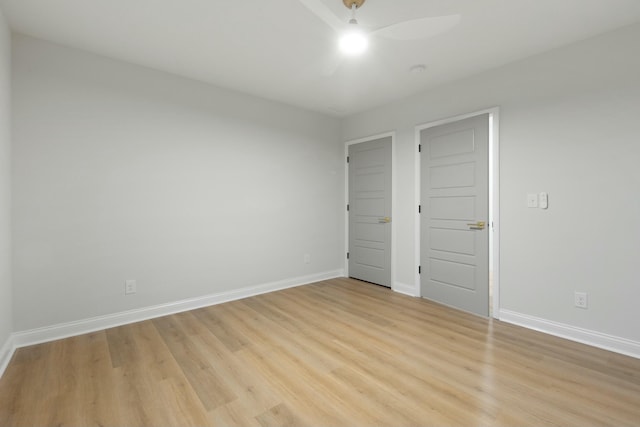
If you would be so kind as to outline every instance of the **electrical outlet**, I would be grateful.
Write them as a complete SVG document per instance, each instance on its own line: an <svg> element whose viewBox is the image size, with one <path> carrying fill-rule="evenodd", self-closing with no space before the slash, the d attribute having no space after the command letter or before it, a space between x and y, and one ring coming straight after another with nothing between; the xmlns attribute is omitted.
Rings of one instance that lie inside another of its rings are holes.
<svg viewBox="0 0 640 427"><path fill-rule="evenodd" d="M125 295L134 294L137 292L137 285L136 280L125 280Z"/></svg>
<svg viewBox="0 0 640 427"><path fill-rule="evenodd" d="M574 303L576 307L586 309L588 308L588 294L584 292L575 292L574 295Z"/></svg>
<svg viewBox="0 0 640 427"><path fill-rule="evenodd" d="M311 260L310 262L310 254L304 254L304 256L303 260L305 264L310 264Z"/></svg>

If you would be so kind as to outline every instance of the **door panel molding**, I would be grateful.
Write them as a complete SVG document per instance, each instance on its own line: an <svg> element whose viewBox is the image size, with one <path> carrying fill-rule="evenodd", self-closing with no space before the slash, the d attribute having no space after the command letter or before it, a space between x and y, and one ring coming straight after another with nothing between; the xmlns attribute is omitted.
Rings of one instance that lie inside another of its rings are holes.
<svg viewBox="0 0 640 427"><path fill-rule="evenodd" d="M419 269L421 258L421 216L419 210L421 199L421 158L419 150L421 136L421 132L425 129L455 122L489 113L489 220L487 226L489 230L490 240L489 269L492 276L491 316L500 319L500 244L500 217L499 204L500 200L499 187L500 178L499 173L499 130L500 110L498 106L490 108L420 124L414 127L414 169L415 173L414 180L414 228L415 280L411 290L405 285L403 289L405 293L417 296L421 296L421 277Z"/></svg>
<svg viewBox="0 0 640 427"><path fill-rule="evenodd" d="M346 208L349 203L349 165L346 160L349 154L349 147L353 145L390 137L391 141L391 208L392 212L397 212L396 199L396 185L397 181L396 176L397 171L396 162L396 134L393 130L392 131L376 134L344 142L344 157L345 161L344 178L344 222L345 226L344 243L344 266L345 276L349 278L349 260L345 257L349 250L349 213ZM393 220L391 222L391 249L390 272L390 284L392 290L406 293L407 285L401 285L396 283L396 226Z"/></svg>

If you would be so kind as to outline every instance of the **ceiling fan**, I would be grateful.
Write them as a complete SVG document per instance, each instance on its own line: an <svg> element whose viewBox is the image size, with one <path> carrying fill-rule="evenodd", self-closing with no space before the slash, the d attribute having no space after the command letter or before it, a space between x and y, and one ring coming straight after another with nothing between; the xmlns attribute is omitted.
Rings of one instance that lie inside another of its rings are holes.
<svg viewBox="0 0 640 427"><path fill-rule="evenodd" d="M351 20L345 22L337 16L320 0L300 0L300 2L341 35L340 44L341 50L347 54L360 54L366 49L369 36L379 36L399 41L425 39L447 31L457 25L461 19L460 14L434 17L425 17L408 20L377 28L365 30L361 28L356 18L356 10L363 6L366 0L343 0L344 5L352 12Z"/></svg>

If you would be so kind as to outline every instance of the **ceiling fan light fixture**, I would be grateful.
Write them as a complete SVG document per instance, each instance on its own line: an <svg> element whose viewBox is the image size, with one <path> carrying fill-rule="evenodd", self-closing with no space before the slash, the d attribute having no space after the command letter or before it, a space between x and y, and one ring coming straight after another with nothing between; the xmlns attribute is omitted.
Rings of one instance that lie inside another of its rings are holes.
<svg viewBox="0 0 640 427"><path fill-rule="evenodd" d="M368 48L368 39L364 32L360 30L356 16L356 9L361 6L364 0L344 0L345 6L350 7L352 14L351 18L349 21L349 29L340 37L339 44L340 49L345 55L354 56L362 54Z"/></svg>
<svg viewBox="0 0 640 427"><path fill-rule="evenodd" d="M366 36L362 31L353 30L346 33L340 38L339 43L339 48L344 54L352 56L362 54L367 49L368 45L368 40Z"/></svg>

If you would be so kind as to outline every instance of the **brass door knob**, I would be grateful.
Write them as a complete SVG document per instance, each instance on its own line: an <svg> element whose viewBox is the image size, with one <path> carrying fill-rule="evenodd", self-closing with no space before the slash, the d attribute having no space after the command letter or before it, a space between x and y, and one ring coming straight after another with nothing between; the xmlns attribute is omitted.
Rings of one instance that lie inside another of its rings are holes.
<svg viewBox="0 0 640 427"><path fill-rule="evenodd" d="M485 222L483 221L478 221L475 223L471 223L467 224L471 230L483 230L485 226Z"/></svg>

